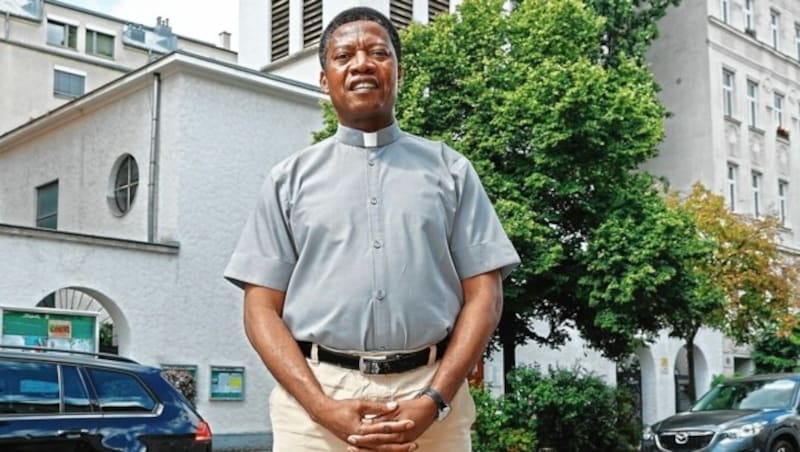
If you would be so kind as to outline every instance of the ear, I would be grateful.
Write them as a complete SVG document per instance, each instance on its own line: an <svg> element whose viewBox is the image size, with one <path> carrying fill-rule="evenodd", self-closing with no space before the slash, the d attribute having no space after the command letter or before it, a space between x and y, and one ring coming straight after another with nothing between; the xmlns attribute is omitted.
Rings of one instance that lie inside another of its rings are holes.
<svg viewBox="0 0 800 452"><path fill-rule="evenodd" d="M397 81L398 89L401 85L402 87L403 75L403 68L402 66L398 64L397 75Z"/></svg>
<svg viewBox="0 0 800 452"><path fill-rule="evenodd" d="M328 94L329 90L328 81L324 70L320 71L320 87L323 93Z"/></svg>

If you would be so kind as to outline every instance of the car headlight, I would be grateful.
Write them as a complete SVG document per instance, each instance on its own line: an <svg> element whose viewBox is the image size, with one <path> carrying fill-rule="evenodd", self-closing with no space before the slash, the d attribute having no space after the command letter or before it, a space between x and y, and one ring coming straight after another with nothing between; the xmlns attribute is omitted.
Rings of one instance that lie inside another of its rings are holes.
<svg viewBox="0 0 800 452"><path fill-rule="evenodd" d="M654 434L650 426L645 426L642 433L642 440L645 441L652 441L654 437Z"/></svg>
<svg viewBox="0 0 800 452"><path fill-rule="evenodd" d="M735 439L752 437L760 433L765 427L767 423L765 422L754 422L756 423L751 423L737 426L727 429L723 433L725 437Z"/></svg>

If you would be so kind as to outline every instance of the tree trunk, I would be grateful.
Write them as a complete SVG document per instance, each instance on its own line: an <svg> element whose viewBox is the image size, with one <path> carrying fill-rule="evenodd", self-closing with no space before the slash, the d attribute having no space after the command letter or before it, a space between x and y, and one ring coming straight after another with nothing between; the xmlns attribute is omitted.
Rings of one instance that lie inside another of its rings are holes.
<svg viewBox="0 0 800 452"><path fill-rule="evenodd" d="M694 340L696 333L693 333L687 340L685 345L687 354L689 378L688 392L688 396L692 403L696 402L695 372L694 353Z"/></svg>
<svg viewBox="0 0 800 452"><path fill-rule="evenodd" d="M513 320L513 313L504 311L501 318L499 326L499 334L503 351L503 386L504 393L510 393L511 389L508 378L509 373L514 369L516 363L515 350L516 344L514 339Z"/></svg>

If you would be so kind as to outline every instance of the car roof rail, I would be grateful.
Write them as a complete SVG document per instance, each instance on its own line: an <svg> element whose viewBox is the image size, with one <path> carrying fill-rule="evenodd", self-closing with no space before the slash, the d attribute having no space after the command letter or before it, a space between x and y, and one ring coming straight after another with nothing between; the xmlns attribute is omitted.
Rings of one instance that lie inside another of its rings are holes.
<svg viewBox="0 0 800 452"><path fill-rule="evenodd" d="M47 347L29 346L9 345L0 343L0 349L5 349L35 352L62 353L62 354L88 356L107 360L139 364L138 362L130 358L108 353L100 352L91 352L65 349L51 348Z"/></svg>

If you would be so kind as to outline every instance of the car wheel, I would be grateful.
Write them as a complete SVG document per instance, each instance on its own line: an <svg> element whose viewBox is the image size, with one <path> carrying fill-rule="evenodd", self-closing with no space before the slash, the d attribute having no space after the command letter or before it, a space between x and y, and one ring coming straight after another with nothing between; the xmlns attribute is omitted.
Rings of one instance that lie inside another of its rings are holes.
<svg viewBox="0 0 800 452"><path fill-rule="evenodd" d="M770 450L772 452L796 452L795 447L790 443L784 440L780 440L774 444Z"/></svg>

